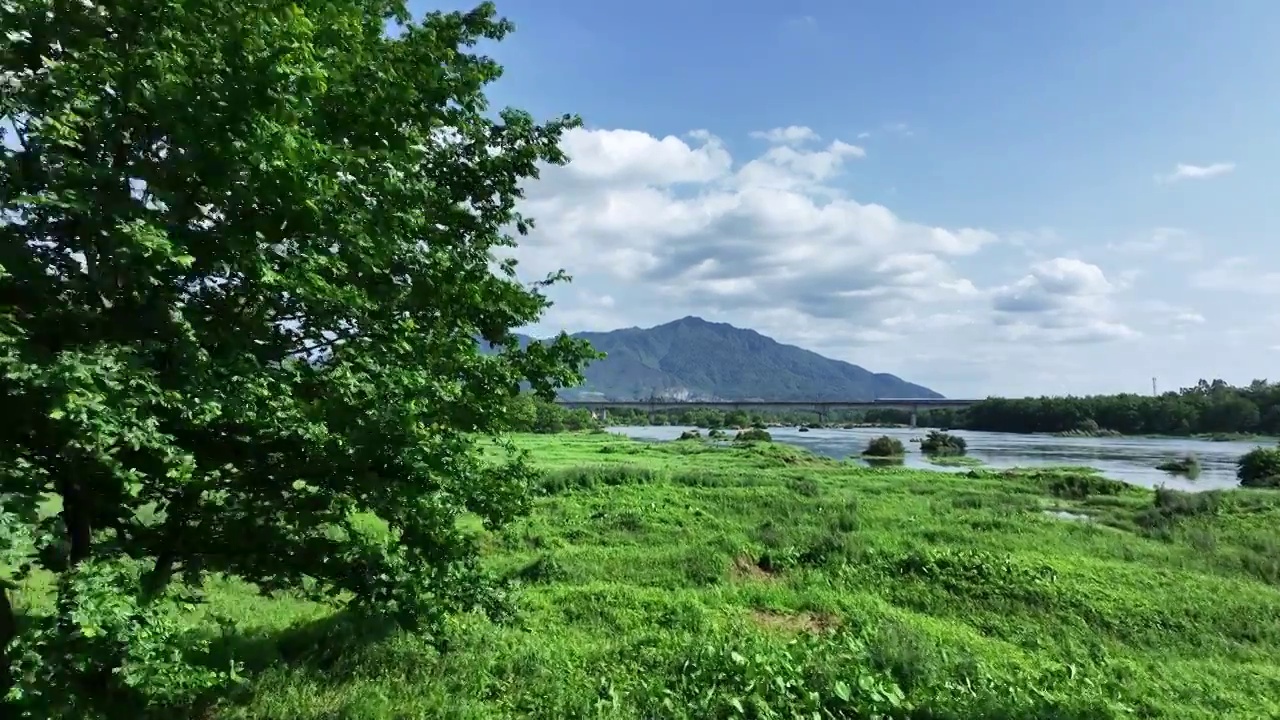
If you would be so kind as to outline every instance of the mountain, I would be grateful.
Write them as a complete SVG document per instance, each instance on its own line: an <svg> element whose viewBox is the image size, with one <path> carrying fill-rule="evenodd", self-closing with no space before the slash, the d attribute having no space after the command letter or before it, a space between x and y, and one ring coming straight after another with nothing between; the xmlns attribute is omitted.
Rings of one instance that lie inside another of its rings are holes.
<svg viewBox="0 0 1280 720"><path fill-rule="evenodd" d="M573 335L587 340L608 357L591 364L585 371L585 385L562 392L567 397L597 397L614 400L646 399L652 396L706 400L755 400L774 401L797 400L870 400L878 398L941 398L940 393L889 374L877 373L794 346L782 344L754 331L692 317L688 317L648 329L630 328L604 332L582 332Z"/></svg>

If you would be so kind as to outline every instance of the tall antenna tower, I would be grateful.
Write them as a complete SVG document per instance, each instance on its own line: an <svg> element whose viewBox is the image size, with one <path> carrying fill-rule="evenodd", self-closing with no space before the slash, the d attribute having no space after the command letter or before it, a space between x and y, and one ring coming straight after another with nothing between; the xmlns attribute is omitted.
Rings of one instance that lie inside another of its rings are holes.
<svg viewBox="0 0 1280 720"><path fill-rule="evenodd" d="M1153 376L1152 381L1152 390L1153 396L1158 396L1157 383L1157 378Z"/></svg>

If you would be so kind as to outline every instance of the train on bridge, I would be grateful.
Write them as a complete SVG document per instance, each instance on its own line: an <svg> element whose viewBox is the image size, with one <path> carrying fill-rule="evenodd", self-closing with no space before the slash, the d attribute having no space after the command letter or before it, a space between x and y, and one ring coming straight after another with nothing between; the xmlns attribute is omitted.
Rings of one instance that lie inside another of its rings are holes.
<svg viewBox="0 0 1280 720"><path fill-rule="evenodd" d="M788 410L813 412L822 417L833 411L855 409L884 408L905 410L911 412L911 425L915 426L917 413L923 408L966 408L982 401L975 399L928 398L881 398L870 400L836 401L819 400L807 401L728 401L724 400L706 401L685 401L652 398L645 400L622 401L610 400L578 400L558 399L557 404L567 408L580 408L604 412L605 418L609 409L629 409L646 410L651 414L661 411L689 409L745 410L758 409Z"/></svg>

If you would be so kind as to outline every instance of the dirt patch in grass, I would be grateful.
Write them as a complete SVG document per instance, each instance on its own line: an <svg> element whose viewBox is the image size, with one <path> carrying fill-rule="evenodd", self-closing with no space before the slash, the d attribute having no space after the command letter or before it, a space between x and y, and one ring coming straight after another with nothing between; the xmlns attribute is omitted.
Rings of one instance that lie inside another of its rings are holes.
<svg viewBox="0 0 1280 720"><path fill-rule="evenodd" d="M792 633L819 633L828 632L836 629L840 623L837 617L828 613L801 612L797 613L783 613L770 610L755 609L750 612L750 619L757 625L764 629Z"/></svg>
<svg viewBox="0 0 1280 720"><path fill-rule="evenodd" d="M731 573L733 578L740 580L770 581L776 579L776 573L768 571L760 567L757 562L748 556L740 555L735 558L731 569Z"/></svg>

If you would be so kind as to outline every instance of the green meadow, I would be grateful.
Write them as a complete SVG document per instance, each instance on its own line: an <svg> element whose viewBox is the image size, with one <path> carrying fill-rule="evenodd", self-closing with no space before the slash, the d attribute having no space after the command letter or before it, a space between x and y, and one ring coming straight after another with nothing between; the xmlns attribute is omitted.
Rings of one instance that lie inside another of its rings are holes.
<svg viewBox="0 0 1280 720"><path fill-rule="evenodd" d="M495 533L474 527L486 563L511 582L503 621L457 617L439 637L416 636L345 619L330 609L292 596L263 597L232 582L210 584L207 603L182 616L194 635L213 639L211 660L244 662L243 683L205 713L216 718L391 720L413 718L1178 718L1259 718L1280 716L1280 492L1242 490L1192 495L1132 488L1079 469L939 472L858 467L771 443L724 447L697 441L647 444L598 433L518 437L543 472L539 497L530 516Z"/></svg>

